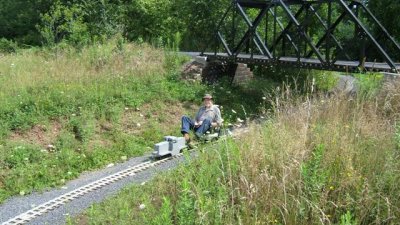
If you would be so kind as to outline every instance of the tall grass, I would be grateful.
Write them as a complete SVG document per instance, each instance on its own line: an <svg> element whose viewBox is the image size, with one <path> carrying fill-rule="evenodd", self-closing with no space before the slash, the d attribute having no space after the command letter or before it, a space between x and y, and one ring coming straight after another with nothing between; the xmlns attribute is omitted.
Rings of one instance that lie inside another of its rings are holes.
<svg viewBox="0 0 400 225"><path fill-rule="evenodd" d="M237 139L219 143L216 147L203 149L198 159L194 160L142 187L133 186L116 197L94 206L77 220L70 219L70 223L99 224L248 224L400 224L400 186L398 181L400 177L399 126L395 124L398 119L398 99L399 93L397 88L385 88L377 98L352 98L315 96L311 98L294 96L292 91L286 90L279 96L270 100L274 109L265 123L253 125L250 131L242 135ZM391 109L380 107L390 105ZM140 203L147 207L139 208Z"/></svg>

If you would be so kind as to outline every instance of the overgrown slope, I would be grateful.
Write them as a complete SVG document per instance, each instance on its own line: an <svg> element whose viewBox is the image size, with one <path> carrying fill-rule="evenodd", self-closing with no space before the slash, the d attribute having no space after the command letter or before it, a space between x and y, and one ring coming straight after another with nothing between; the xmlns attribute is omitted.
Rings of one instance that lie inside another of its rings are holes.
<svg viewBox="0 0 400 225"><path fill-rule="evenodd" d="M343 225L358 224L400 224L400 218L400 163L399 140L400 128L397 124L400 103L399 92L400 83L392 83L373 98L351 98L314 96L313 98L293 96L289 88L271 100L274 111L267 115L269 119L261 124L254 124L250 132L237 139L222 142L215 148L205 148L197 159L168 174L164 174L145 186L134 186L115 197L92 207L79 217L69 222L73 224L339 224Z"/></svg>
<svg viewBox="0 0 400 225"><path fill-rule="evenodd" d="M79 50L65 46L50 50L40 49L22 50L14 54L3 55L0 64L0 201L13 194L25 194L31 191L62 184L67 180L74 178L82 171L101 167L109 163L125 159L132 156L141 155L165 134L179 134L180 115L194 111L193 104L199 102L198 96L204 94L204 87L199 84L190 84L176 79L181 65L187 58L155 49L147 45L126 44L116 41L112 41L106 44L93 45Z"/></svg>

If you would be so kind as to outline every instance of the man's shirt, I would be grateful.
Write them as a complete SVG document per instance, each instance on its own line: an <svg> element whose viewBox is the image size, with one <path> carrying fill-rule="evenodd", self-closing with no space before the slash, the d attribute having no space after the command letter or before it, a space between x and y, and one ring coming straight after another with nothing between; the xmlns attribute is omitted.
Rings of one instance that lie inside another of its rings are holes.
<svg viewBox="0 0 400 225"><path fill-rule="evenodd" d="M204 106L201 107L195 117L196 121L202 121L206 119L208 119L212 122L216 122L219 127L222 123L221 113L217 105L213 105L209 108L207 108Z"/></svg>

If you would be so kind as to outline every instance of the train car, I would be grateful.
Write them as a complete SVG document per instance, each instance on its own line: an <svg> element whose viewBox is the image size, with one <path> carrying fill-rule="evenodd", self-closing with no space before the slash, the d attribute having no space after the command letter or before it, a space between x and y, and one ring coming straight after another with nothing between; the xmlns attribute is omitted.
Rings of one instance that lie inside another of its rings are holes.
<svg viewBox="0 0 400 225"><path fill-rule="evenodd" d="M165 136L163 141L154 145L153 158L160 158L166 156L173 156L179 154L183 149L187 148L186 143L184 137L166 136ZM210 132L208 132L202 137L201 141L207 142L212 141L218 140L221 137L225 136L229 136L233 133L228 129L222 130L224 129L218 129Z"/></svg>
<svg viewBox="0 0 400 225"><path fill-rule="evenodd" d="M182 151L181 150L187 147L186 144L185 139L182 137L169 136L165 136L163 141L154 145L153 158L158 158L169 155L173 156L178 154Z"/></svg>

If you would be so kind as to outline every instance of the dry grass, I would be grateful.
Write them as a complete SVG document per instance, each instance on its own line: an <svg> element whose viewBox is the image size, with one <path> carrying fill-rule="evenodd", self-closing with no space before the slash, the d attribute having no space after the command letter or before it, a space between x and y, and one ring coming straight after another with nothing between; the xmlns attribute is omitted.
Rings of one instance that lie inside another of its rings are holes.
<svg viewBox="0 0 400 225"><path fill-rule="evenodd" d="M381 186L385 179L393 180L398 174L400 167L399 163L393 163L393 157L400 158L394 140L395 129L393 117L386 117L379 105L383 99L379 98L372 101L364 101L339 97L327 98L321 96L311 99L300 99L286 98L274 99L276 111L271 122L264 127L254 126L251 138L246 141L237 142L241 150L241 173L237 175L238 198L243 200L245 218L249 218L244 224L266 221L272 224L276 220L283 224L338 224L347 211L353 216L352 223L357 224L383 223L385 220L391 224L398 220L400 216L398 195L400 194L399 184L388 184ZM399 92L396 88L384 90L393 107ZM320 154L321 159L312 168L315 173L304 173L304 166L316 159L316 154ZM397 109L391 108L391 115L398 113ZM316 148L323 148L322 152L316 153ZM259 213L255 219L255 211ZM315 183L307 184L310 180Z"/></svg>
<svg viewBox="0 0 400 225"><path fill-rule="evenodd" d="M79 50L71 48L46 52L41 50L36 52L26 51L21 51L20 53L5 55L0 62L0 97L11 95L18 95L19 91L32 87L42 87L58 85L67 86L73 84L87 85L96 82L110 81L117 77L123 78L127 76L140 76L145 77L149 75L160 74L164 74L164 53L145 44L141 45L130 44L124 45L124 51L117 50L115 43L111 42L106 44L93 46ZM128 54L123 53L128 52Z"/></svg>
<svg viewBox="0 0 400 225"><path fill-rule="evenodd" d="M303 97L294 96L288 89L271 99L274 111L269 114L267 122L263 124L254 124L249 132L243 134L239 139L220 143L215 150L209 149L196 160L174 172L158 179L149 185L133 188L91 210L86 219L101 223L105 220L109 223L117 223L129 220L139 224L208 224L338 224L342 225L365 224L400 224L400 175L399 128L396 124L399 110L397 97L400 93L399 88L385 88L375 99L352 98L341 96L327 98L323 96ZM163 199L168 199L171 203L170 211L165 211ZM137 214L137 204L146 203L146 209ZM126 205L133 209L125 213L121 212ZM390 110L381 106L390 106ZM122 206L111 209L115 205ZM107 217L105 212L111 212ZM396 87L400 83L393 83Z"/></svg>

